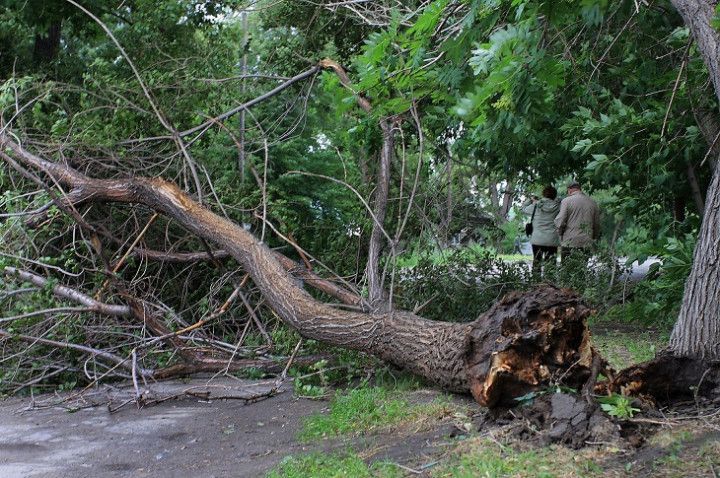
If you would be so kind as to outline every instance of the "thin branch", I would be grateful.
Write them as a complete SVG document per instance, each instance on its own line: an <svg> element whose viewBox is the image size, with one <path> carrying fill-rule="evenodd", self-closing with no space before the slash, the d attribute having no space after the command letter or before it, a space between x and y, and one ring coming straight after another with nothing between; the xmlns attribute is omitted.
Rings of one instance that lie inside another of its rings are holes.
<svg viewBox="0 0 720 478"><path fill-rule="evenodd" d="M87 295L69 287L61 285L56 285L52 287L53 295L79 303L85 306L84 311L91 311L113 316L130 317L132 313L129 306L113 305L100 302ZM4 270L5 276L18 278L36 285L40 287L44 287L48 284L48 280L38 275L9 266L5 266Z"/></svg>

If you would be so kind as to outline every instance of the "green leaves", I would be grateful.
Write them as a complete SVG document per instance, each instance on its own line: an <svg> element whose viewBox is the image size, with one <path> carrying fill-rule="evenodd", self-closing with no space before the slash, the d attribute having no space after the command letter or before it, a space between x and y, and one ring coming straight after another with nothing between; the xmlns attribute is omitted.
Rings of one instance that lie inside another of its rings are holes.
<svg viewBox="0 0 720 478"><path fill-rule="evenodd" d="M598 401L601 405L601 409L609 415L623 420L631 418L641 410L632 406L632 400L628 397L616 394L611 394L613 395L598 398Z"/></svg>
<svg viewBox="0 0 720 478"><path fill-rule="evenodd" d="M711 21L711 25L714 29L719 30L720 30L720 5L716 5L715 10L715 14Z"/></svg>

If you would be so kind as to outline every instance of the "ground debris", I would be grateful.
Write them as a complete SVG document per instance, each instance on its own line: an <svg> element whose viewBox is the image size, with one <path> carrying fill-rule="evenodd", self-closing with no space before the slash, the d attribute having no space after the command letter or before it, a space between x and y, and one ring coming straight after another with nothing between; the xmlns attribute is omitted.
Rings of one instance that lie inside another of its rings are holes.
<svg viewBox="0 0 720 478"><path fill-rule="evenodd" d="M575 449L598 445L602 446L611 445L620 448L634 448L645 442L638 424L616 420L608 416L594 400L590 403L580 396L568 393L553 393L538 396L530 403L510 409L495 410L491 413L481 416L479 428L505 426L509 438L516 438L543 446L551 444L561 444Z"/></svg>
<svg viewBox="0 0 720 478"><path fill-rule="evenodd" d="M27 410L39 410L51 408L61 408L71 411L97 407L107 407L109 412L114 413L130 405L142 408L159 404L167 401L184 399L205 401L220 400L238 400L250 403L267 398L285 391L282 385L278 386L277 380L244 380L223 378L219 379L209 379L195 378L189 383L178 381L155 382L136 389L130 384L111 385L103 384L93 388L66 393L59 393L36 400L32 400Z"/></svg>

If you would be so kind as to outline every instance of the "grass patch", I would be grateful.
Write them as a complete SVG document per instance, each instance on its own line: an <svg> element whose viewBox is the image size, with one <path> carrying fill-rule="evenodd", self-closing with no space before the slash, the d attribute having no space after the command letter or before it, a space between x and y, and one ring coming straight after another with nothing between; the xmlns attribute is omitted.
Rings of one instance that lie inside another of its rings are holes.
<svg viewBox="0 0 720 478"><path fill-rule="evenodd" d="M392 464L379 462L368 465L357 454L335 455L328 455L317 453L297 457L286 457L276 468L267 475L268 478L338 478L342 477L355 478L375 477L384 478L398 478L403 476L398 467Z"/></svg>
<svg viewBox="0 0 720 478"><path fill-rule="evenodd" d="M669 311L660 307L660 304L656 302L651 302L641 297L635 299L627 302L612 305L601 314L592 318L592 323L623 324L642 326L651 326L658 329L670 331L672 328L677 318L677 310L673 309ZM642 284L646 287L651 287L645 283L641 282L640 285L635 286L635 291Z"/></svg>
<svg viewBox="0 0 720 478"><path fill-rule="evenodd" d="M514 254L498 254L498 259L508 262L527 262L532 261L532 255Z"/></svg>
<svg viewBox="0 0 720 478"><path fill-rule="evenodd" d="M601 468L591 460L580 456L568 449L553 446L523 451L517 451L508 446L504 446L490 440L477 438L469 440L461 445L449 462L433 472L432 477L455 478L472 478L476 477L493 478L518 477L528 478L585 477L597 475L601 476Z"/></svg>
<svg viewBox="0 0 720 478"><path fill-rule="evenodd" d="M656 353L667 345L669 338L669 334L656 332L632 332L606 331L599 333L593 333L593 342L598 348L603 356L607 359L611 366L617 369L622 369L634 364L653 359Z"/></svg>
<svg viewBox="0 0 720 478"><path fill-rule="evenodd" d="M539 448L530 448L521 442L511 446L479 437L471 438L459 444L448 454L448 458L430 474L436 478L468 478L473 477L496 478L563 478L567 477L600 478L623 478L629 476L651 476L659 478L678 478L712 476L720 470L720 442L716 431L709 427L688 425L682 428L662 431L650 438L646 447L640 449L634 454L627 455L614 446L576 450L556 445Z"/></svg>
<svg viewBox="0 0 720 478"><path fill-rule="evenodd" d="M442 399L436 399L430 403L418 404L412 404L399 393L382 387L362 387L350 391L337 393L331 401L329 413L310 416L304 422L300 435L300 439L307 440L332 437L348 434L355 434L396 425L424 418L438 418L449 414L453 408L449 401Z"/></svg>
<svg viewBox="0 0 720 478"><path fill-rule="evenodd" d="M630 463L627 467L629 472L643 473L643 476L652 476L660 478L677 478L711 476L716 476L720 468L720 444L716 430L698 423L698 426L687 425L681 428L661 431L649 440L650 447L661 450L660 456L650 462Z"/></svg>
<svg viewBox="0 0 720 478"><path fill-rule="evenodd" d="M414 251L409 251L398 256L396 265L400 268L410 268L415 267L424 262L428 262L434 265L441 265L445 264L454 256L464 256L470 258L487 254L510 261L519 261L526 260L531 256L517 255L498 255L494 249L483 246L479 244L474 244L465 246L431 251L424 251L420 252Z"/></svg>

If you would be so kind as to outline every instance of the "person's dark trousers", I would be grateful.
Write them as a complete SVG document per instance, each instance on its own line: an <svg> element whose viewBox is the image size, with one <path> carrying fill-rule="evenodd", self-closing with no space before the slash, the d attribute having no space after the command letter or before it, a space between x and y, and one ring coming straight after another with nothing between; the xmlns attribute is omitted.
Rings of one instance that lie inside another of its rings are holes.
<svg viewBox="0 0 720 478"><path fill-rule="evenodd" d="M542 276L543 263L554 264L557 253L558 246L545 246L532 244L533 258L533 275L539 278Z"/></svg>

